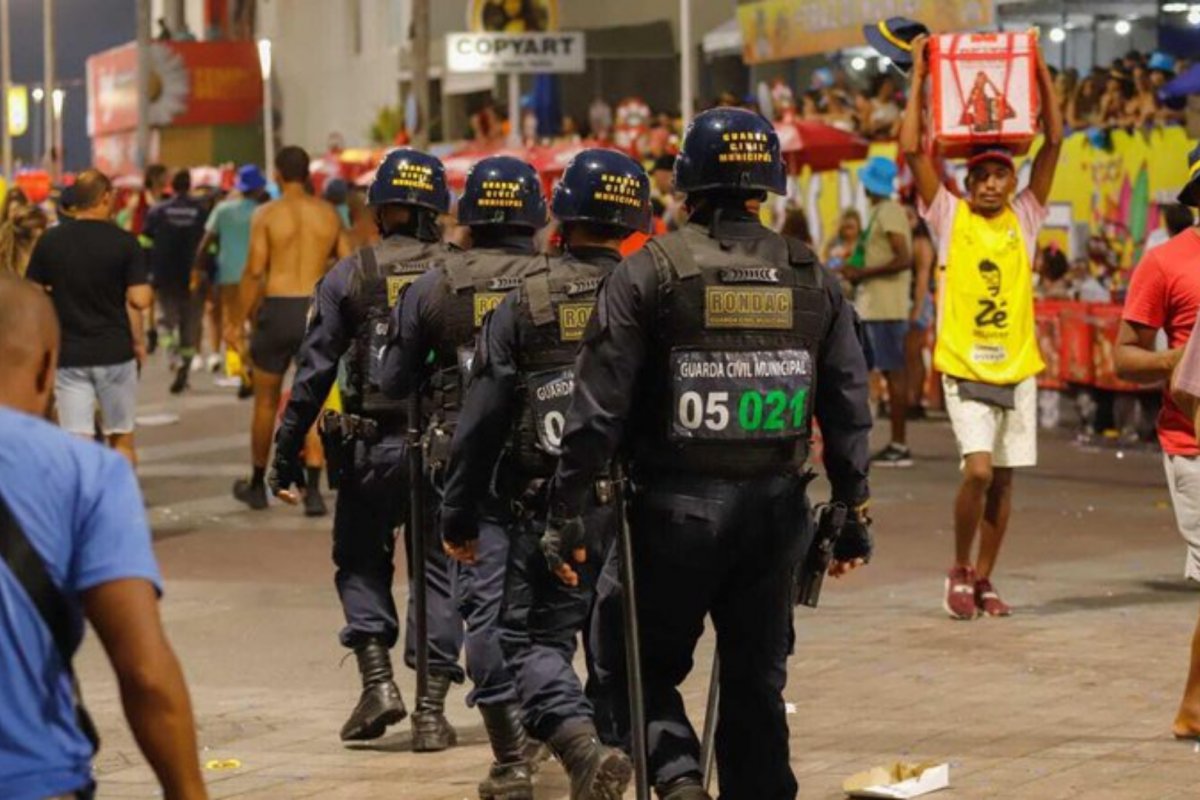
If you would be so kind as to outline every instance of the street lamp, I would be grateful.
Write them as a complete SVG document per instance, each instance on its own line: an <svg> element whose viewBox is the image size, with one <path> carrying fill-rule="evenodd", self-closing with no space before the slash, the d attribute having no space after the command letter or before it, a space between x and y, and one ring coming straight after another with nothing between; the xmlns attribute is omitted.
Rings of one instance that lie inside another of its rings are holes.
<svg viewBox="0 0 1200 800"><path fill-rule="evenodd" d="M1131 30L1131 25L1129 21L1122 18L1115 23L1114 28L1115 33L1119 36L1126 36L1130 34Z"/></svg>
<svg viewBox="0 0 1200 800"><path fill-rule="evenodd" d="M61 175L64 162L63 145L63 124L62 117L66 91L62 88L54 88L51 94L54 121L53 138L54 175Z"/></svg>
<svg viewBox="0 0 1200 800"><path fill-rule="evenodd" d="M272 43L268 38L258 39L257 46L263 84L263 125L266 168L268 172L273 168L275 155L273 108L271 86L272 56Z"/></svg>

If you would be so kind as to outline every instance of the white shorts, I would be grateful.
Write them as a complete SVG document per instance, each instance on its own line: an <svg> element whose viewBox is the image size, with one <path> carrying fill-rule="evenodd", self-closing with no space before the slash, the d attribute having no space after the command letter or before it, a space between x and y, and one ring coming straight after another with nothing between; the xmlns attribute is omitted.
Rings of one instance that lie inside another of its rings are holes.
<svg viewBox="0 0 1200 800"><path fill-rule="evenodd" d="M1031 377L1017 385L1015 392L1015 408L1011 410L999 408L979 401L962 399L959 395L957 379L943 375L945 403L961 457L976 453L989 453L992 457L992 466L1000 468L1020 468L1037 466L1037 392L1036 379Z"/></svg>
<svg viewBox="0 0 1200 800"><path fill-rule="evenodd" d="M134 429L138 375L136 360L118 364L90 367L60 367L56 374L55 400L60 427L72 434L88 437L94 436L96 407L99 406L101 432L106 436L132 433Z"/></svg>
<svg viewBox="0 0 1200 800"><path fill-rule="evenodd" d="M1164 454L1164 466L1178 528L1187 546L1187 553L1184 574L1187 579L1200 582L1200 458L1194 457Z"/></svg>

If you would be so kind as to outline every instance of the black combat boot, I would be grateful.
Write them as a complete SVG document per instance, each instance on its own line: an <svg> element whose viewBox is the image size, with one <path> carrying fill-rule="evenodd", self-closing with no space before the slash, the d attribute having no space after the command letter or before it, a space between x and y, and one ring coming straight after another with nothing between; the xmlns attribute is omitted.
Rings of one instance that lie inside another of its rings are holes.
<svg viewBox="0 0 1200 800"><path fill-rule="evenodd" d="M570 800L621 800L632 776L633 768L629 757L620 750L600 744L594 724L588 721L566 723L547 742L568 773L571 785Z"/></svg>
<svg viewBox="0 0 1200 800"><path fill-rule="evenodd" d="M387 726L400 722L408 715L400 693L393 679L393 672L387 647L381 640L371 638L367 640L354 649L362 679L363 690L359 701L341 730L340 736L343 741L357 741L377 739L383 735Z"/></svg>
<svg viewBox="0 0 1200 800"><path fill-rule="evenodd" d="M712 800L711 796L703 787L701 783L697 778L690 776L685 776L675 779L664 786L657 789L661 800Z"/></svg>
<svg viewBox="0 0 1200 800"><path fill-rule="evenodd" d="M479 800L534 800L530 768L526 760L526 749L527 739L519 717L519 706L515 703L479 707L493 751L494 759L487 778L479 784Z"/></svg>
<svg viewBox="0 0 1200 800"><path fill-rule="evenodd" d="M428 681L428 697L418 699L418 705L412 716L413 734L413 752L436 752L444 750L457 744L457 733L444 716L445 701L451 682L450 677L446 675L430 675Z"/></svg>

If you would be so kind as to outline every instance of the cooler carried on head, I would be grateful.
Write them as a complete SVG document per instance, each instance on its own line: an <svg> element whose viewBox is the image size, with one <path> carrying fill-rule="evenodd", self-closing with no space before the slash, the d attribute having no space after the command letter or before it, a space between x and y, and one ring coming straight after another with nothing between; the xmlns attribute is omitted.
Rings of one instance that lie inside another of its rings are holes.
<svg viewBox="0 0 1200 800"><path fill-rule="evenodd" d="M1037 37L1029 33L960 33L938 35L931 38L929 48L931 134L936 152L945 158L966 158L981 145L1002 145L1018 156L1027 153L1038 131L1039 105L1036 58Z"/></svg>

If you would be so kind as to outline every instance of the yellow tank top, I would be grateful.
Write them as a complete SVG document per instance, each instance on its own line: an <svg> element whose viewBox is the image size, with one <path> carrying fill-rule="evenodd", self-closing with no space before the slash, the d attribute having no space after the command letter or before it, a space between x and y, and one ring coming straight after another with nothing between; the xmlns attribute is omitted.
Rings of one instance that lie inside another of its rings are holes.
<svg viewBox="0 0 1200 800"><path fill-rule="evenodd" d="M934 363L936 370L953 377L999 385L1015 384L1045 369L1036 339L1033 300L1033 277L1027 249L1017 216L1011 207L992 219L973 213L966 202L960 200L954 216L946 263L940 279L938 326Z"/></svg>

